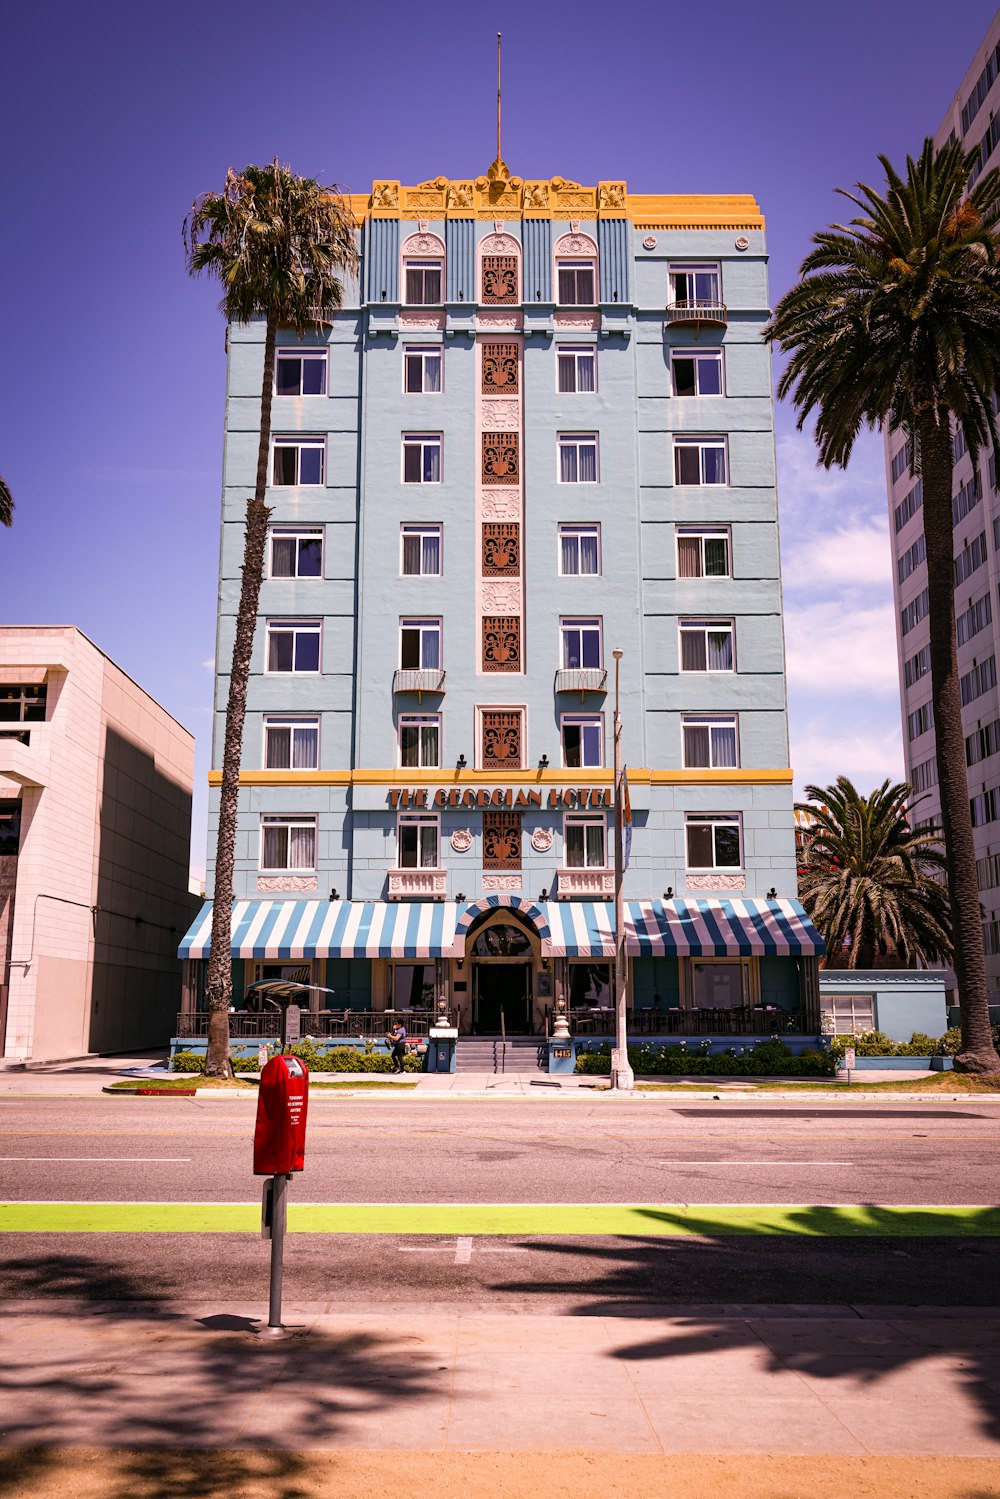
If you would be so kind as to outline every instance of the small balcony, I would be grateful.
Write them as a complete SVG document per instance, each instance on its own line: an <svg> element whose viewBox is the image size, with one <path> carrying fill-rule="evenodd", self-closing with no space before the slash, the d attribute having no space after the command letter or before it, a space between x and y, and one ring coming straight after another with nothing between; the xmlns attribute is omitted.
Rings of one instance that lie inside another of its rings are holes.
<svg viewBox="0 0 1000 1499"><path fill-rule="evenodd" d="M429 669L397 669L394 674L393 685L393 694L416 694L419 700L424 693L442 694L445 690L445 670L440 668Z"/></svg>
<svg viewBox="0 0 1000 1499"><path fill-rule="evenodd" d="M688 300L666 304L665 321L668 326L692 325L697 327L702 326L727 326L728 316L726 304L716 300Z"/></svg>
<svg viewBox="0 0 1000 1499"><path fill-rule="evenodd" d="M409 868L405 869L389 869L388 874L389 887L388 892L390 899L424 898L430 897L444 899L446 892L446 871L442 868Z"/></svg>
<svg viewBox="0 0 1000 1499"><path fill-rule="evenodd" d="M49 778L50 740L50 724L40 722L31 724L30 728L9 728L0 733L0 779L6 779L25 787L45 787Z"/></svg>
<svg viewBox="0 0 1000 1499"><path fill-rule="evenodd" d="M614 869L561 868L557 872L557 887L556 894L558 899L587 898L607 899L614 896Z"/></svg>
<svg viewBox="0 0 1000 1499"><path fill-rule="evenodd" d="M558 669L555 674L555 692L579 692L582 699L586 693L605 694L607 685L607 671L603 668L580 668L576 669Z"/></svg>

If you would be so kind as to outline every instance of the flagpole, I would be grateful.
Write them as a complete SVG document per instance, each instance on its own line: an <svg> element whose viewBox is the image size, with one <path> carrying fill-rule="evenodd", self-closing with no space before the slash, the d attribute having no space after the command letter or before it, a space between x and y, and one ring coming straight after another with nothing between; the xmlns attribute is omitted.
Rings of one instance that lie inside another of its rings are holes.
<svg viewBox="0 0 1000 1499"><path fill-rule="evenodd" d="M623 836L623 811L622 728L619 707L619 669L623 651L616 649L613 653L615 664L615 701L613 725L614 737L614 838L615 860L615 947L616 1057L611 1068L611 1090L630 1093L634 1088L634 1074L628 1060L626 999L627 993L623 883L624 875Z"/></svg>

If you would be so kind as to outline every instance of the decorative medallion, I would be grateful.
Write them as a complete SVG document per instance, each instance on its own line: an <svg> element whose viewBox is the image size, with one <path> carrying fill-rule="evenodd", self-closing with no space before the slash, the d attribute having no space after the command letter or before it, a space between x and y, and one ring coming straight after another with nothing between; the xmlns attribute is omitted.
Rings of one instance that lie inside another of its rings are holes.
<svg viewBox="0 0 1000 1499"><path fill-rule="evenodd" d="M648 235L644 237L642 243L645 250L650 251L656 248L657 240L654 235Z"/></svg>
<svg viewBox="0 0 1000 1499"><path fill-rule="evenodd" d="M482 612L512 614L521 612L521 586L519 580L511 581L492 579L485 579L481 585L481 606Z"/></svg>
<svg viewBox="0 0 1000 1499"><path fill-rule="evenodd" d="M483 812L483 869L520 869L522 861L521 848L521 813L490 809Z"/></svg>
<svg viewBox="0 0 1000 1499"><path fill-rule="evenodd" d="M536 827L531 836L531 842L532 848L539 852L548 852L552 847L554 839L552 831L544 827Z"/></svg>
<svg viewBox="0 0 1000 1499"><path fill-rule="evenodd" d="M519 459L519 435L514 432L503 432L483 431L482 436L482 485L508 485L518 483L520 478Z"/></svg>
<svg viewBox="0 0 1000 1499"><path fill-rule="evenodd" d="M482 423L485 428L503 430L518 430L520 425L519 412L519 402L515 399L497 399L482 401L481 414Z"/></svg>
<svg viewBox="0 0 1000 1499"><path fill-rule="evenodd" d="M519 374L518 347L514 342L497 343L489 342L482 345L482 368L481 387L484 394L499 393L517 395L519 388Z"/></svg>
<svg viewBox="0 0 1000 1499"><path fill-rule="evenodd" d="M482 769L504 770L521 767L522 714L517 711L483 709L482 714Z"/></svg>
<svg viewBox="0 0 1000 1499"><path fill-rule="evenodd" d="M518 263L516 255L485 255L482 260L482 303L486 305L516 304L518 300Z"/></svg>
<svg viewBox="0 0 1000 1499"><path fill-rule="evenodd" d="M737 251L744 252L749 248L750 240L745 236L739 236L735 241L735 247Z"/></svg>
<svg viewBox="0 0 1000 1499"><path fill-rule="evenodd" d="M450 841L453 850L459 853L465 853L471 848L473 841L473 836L471 830L467 829L455 829L451 835Z"/></svg>
<svg viewBox="0 0 1000 1499"><path fill-rule="evenodd" d="M485 523L482 528L482 570L484 577L520 575L520 527L517 522L509 523Z"/></svg>
<svg viewBox="0 0 1000 1499"><path fill-rule="evenodd" d="M487 672L519 672L521 667L520 636L521 621L518 616L490 616L482 617L482 671Z"/></svg>
<svg viewBox="0 0 1000 1499"><path fill-rule="evenodd" d="M496 488L483 494L481 502L481 513L484 520L493 521L519 520L521 511L519 490L515 489L504 489Z"/></svg>

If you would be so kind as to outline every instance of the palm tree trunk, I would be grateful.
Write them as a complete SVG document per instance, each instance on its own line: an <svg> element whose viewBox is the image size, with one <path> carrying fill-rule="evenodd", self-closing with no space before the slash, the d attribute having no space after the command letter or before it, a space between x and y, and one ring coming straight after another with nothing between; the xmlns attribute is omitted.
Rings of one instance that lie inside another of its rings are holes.
<svg viewBox="0 0 1000 1499"><path fill-rule="evenodd" d="M247 503L241 594L237 617L227 705L217 843L212 926L207 992L209 1014L206 1074L216 1077L231 1077L233 1073L229 1052L229 1012L232 990L231 934L234 858L242 742L249 677L266 546L267 528L271 512L264 502L267 483L277 322L269 316L266 325L260 430L255 494Z"/></svg>
<svg viewBox="0 0 1000 1499"><path fill-rule="evenodd" d="M955 619L954 538L952 503L953 452L950 425L928 411L920 425L919 441L928 586L932 696L938 777L954 938L954 959L961 1015L961 1048L954 1060L957 1071L988 1073L1000 1071L1000 1061L993 1046L990 1029L979 895L968 786L957 657Z"/></svg>

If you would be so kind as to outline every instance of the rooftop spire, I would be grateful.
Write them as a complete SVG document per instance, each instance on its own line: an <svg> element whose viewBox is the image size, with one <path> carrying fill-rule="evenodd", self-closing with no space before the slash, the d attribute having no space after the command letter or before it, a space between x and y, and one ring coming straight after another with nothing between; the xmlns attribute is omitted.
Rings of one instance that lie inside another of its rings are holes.
<svg viewBox="0 0 1000 1499"><path fill-rule="evenodd" d="M501 33L497 32L497 160L502 161L501 140Z"/></svg>
<svg viewBox="0 0 1000 1499"><path fill-rule="evenodd" d="M501 33L497 32L497 152L495 161L488 170L487 176L492 183L500 182L505 184L510 178L509 170L503 160L501 150Z"/></svg>

